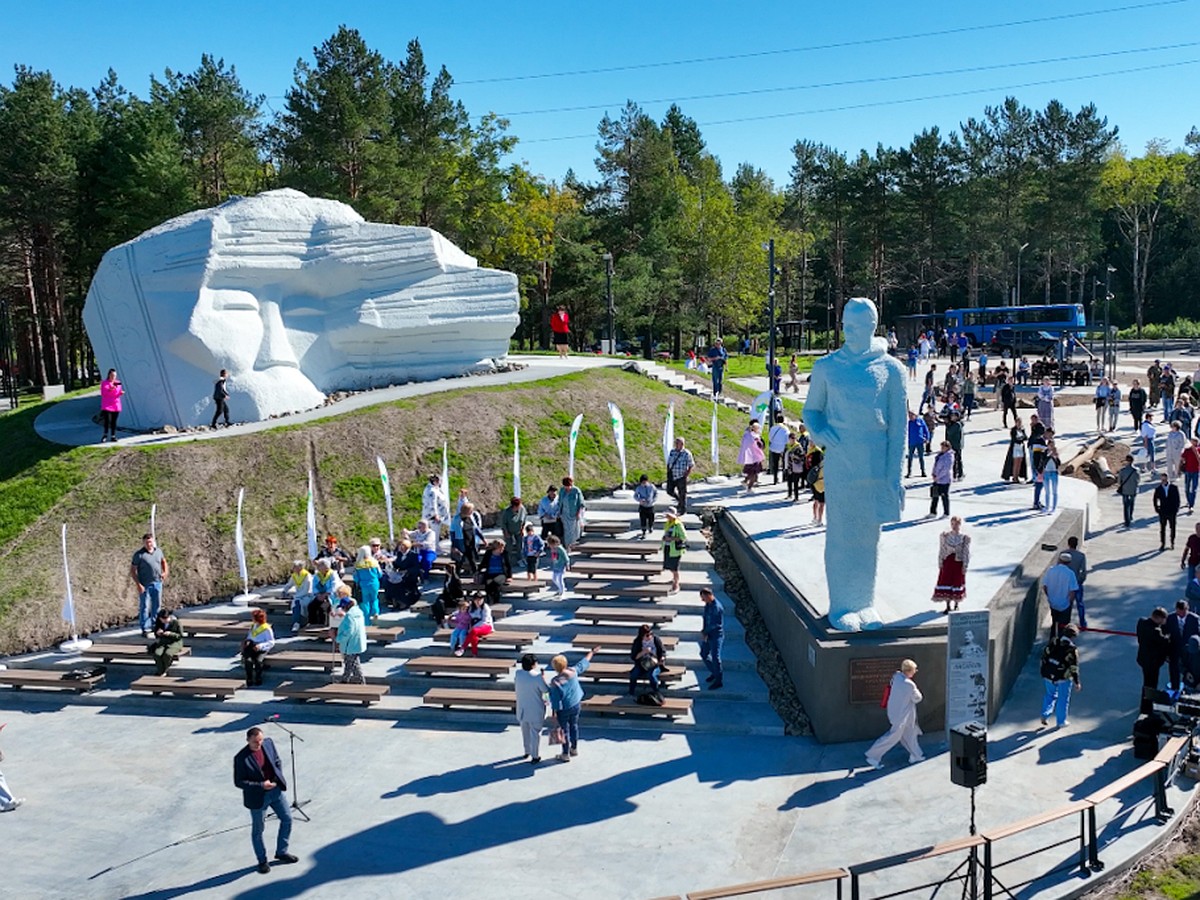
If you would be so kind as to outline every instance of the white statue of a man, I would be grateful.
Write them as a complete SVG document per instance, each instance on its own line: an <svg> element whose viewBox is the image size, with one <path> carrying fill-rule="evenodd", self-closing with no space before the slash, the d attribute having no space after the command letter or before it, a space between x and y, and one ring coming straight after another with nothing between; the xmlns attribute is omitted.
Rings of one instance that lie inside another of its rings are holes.
<svg viewBox="0 0 1200 900"><path fill-rule="evenodd" d="M879 318L873 301L857 297L846 302L843 312L844 345L838 351L815 362L803 417L814 442L825 449L826 523L825 565L830 604L829 619L834 628L849 632L883 625L873 603L881 528L884 523L900 520L904 497L900 476L906 438L905 370L900 362L886 354L886 340L874 337Z"/></svg>

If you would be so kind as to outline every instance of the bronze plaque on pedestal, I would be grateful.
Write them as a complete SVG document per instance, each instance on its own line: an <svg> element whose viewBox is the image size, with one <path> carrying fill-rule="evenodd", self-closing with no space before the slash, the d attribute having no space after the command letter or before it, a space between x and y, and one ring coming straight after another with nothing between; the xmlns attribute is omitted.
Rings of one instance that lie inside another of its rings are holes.
<svg viewBox="0 0 1200 900"><path fill-rule="evenodd" d="M878 705L882 699L884 688L890 681L894 673L898 670L903 657L853 658L849 663L850 691L850 703L855 704L872 703Z"/></svg>

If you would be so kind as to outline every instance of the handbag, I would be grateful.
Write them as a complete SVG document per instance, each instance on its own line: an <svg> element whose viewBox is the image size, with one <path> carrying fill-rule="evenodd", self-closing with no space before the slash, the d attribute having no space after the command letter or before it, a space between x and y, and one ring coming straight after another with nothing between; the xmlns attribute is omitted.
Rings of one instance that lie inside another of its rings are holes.
<svg viewBox="0 0 1200 900"><path fill-rule="evenodd" d="M643 656L638 659L638 664L642 671L649 672L658 667L658 661L652 656Z"/></svg>
<svg viewBox="0 0 1200 900"><path fill-rule="evenodd" d="M550 730L548 742L552 745L560 745L565 744L565 735L561 726L555 726Z"/></svg>
<svg viewBox="0 0 1200 900"><path fill-rule="evenodd" d="M880 704L880 708L887 708L891 692L891 683L889 682L884 688Z"/></svg>

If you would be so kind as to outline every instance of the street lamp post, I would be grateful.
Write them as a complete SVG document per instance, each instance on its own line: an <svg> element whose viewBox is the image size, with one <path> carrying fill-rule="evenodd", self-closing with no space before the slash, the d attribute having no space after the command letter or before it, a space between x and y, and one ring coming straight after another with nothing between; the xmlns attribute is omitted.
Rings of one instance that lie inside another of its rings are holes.
<svg viewBox="0 0 1200 900"><path fill-rule="evenodd" d="M1021 295L1021 260L1023 251L1029 246L1029 242L1025 242L1019 246L1018 250L1016 280L1016 306L1022 306Z"/></svg>
<svg viewBox="0 0 1200 900"><path fill-rule="evenodd" d="M769 415L769 422L774 423L777 398L775 387L775 357L776 337L775 278L776 274L775 261L775 249L774 240L770 239L763 247L768 251L768 263L769 285L768 295L769 311L768 360L767 364L769 387L771 394L771 403Z"/></svg>
<svg viewBox="0 0 1200 900"><path fill-rule="evenodd" d="M613 263L613 253L605 252L602 257L606 266L606 287L608 322L609 354L614 356L616 352L615 343L615 320L612 287L612 278L614 270Z"/></svg>
<svg viewBox="0 0 1200 900"><path fill-rule="evenodd" d="M1112 340L1110 332L1110 303L1113 296L1110 289L1111 279L1111 274L1116 271L1114 266L1106 265L1105 292L1105 371L1109 378L1116 378L1115 351L1115 344Z"/></svg>

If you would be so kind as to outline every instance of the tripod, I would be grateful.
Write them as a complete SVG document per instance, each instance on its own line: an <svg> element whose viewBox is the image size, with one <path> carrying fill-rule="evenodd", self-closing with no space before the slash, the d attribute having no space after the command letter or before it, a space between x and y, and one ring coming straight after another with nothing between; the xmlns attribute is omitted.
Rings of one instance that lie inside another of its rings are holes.
<svg viewBox="0 0 1200 900"><path fill-rule="evenodd" d="M304 740L293 731L280 723L277 716L271 716L267 721L282 729L289 737L289 751L291 759L291 770L293 797L290 807L308 823L312 820L302 808L310 802L309 800L300 801L296 771L296 758L295 743L298 739L303 744Z"/></svg>
<svg viewBox="0 0 1200 900"><path fill-rule="evenodd" d="M935 898L943 885L961 878L963 883L961 896L962 900L978 900L978 849L974 844L969 848L967 858L956 867L952 872L939 882L930 896ZM969 833L973 837L977 834L976 823L976 812L975 793L976 789L973 785L970 789L970 822ZM958 874L966 867L966 873L962 875Z"/></svg>

